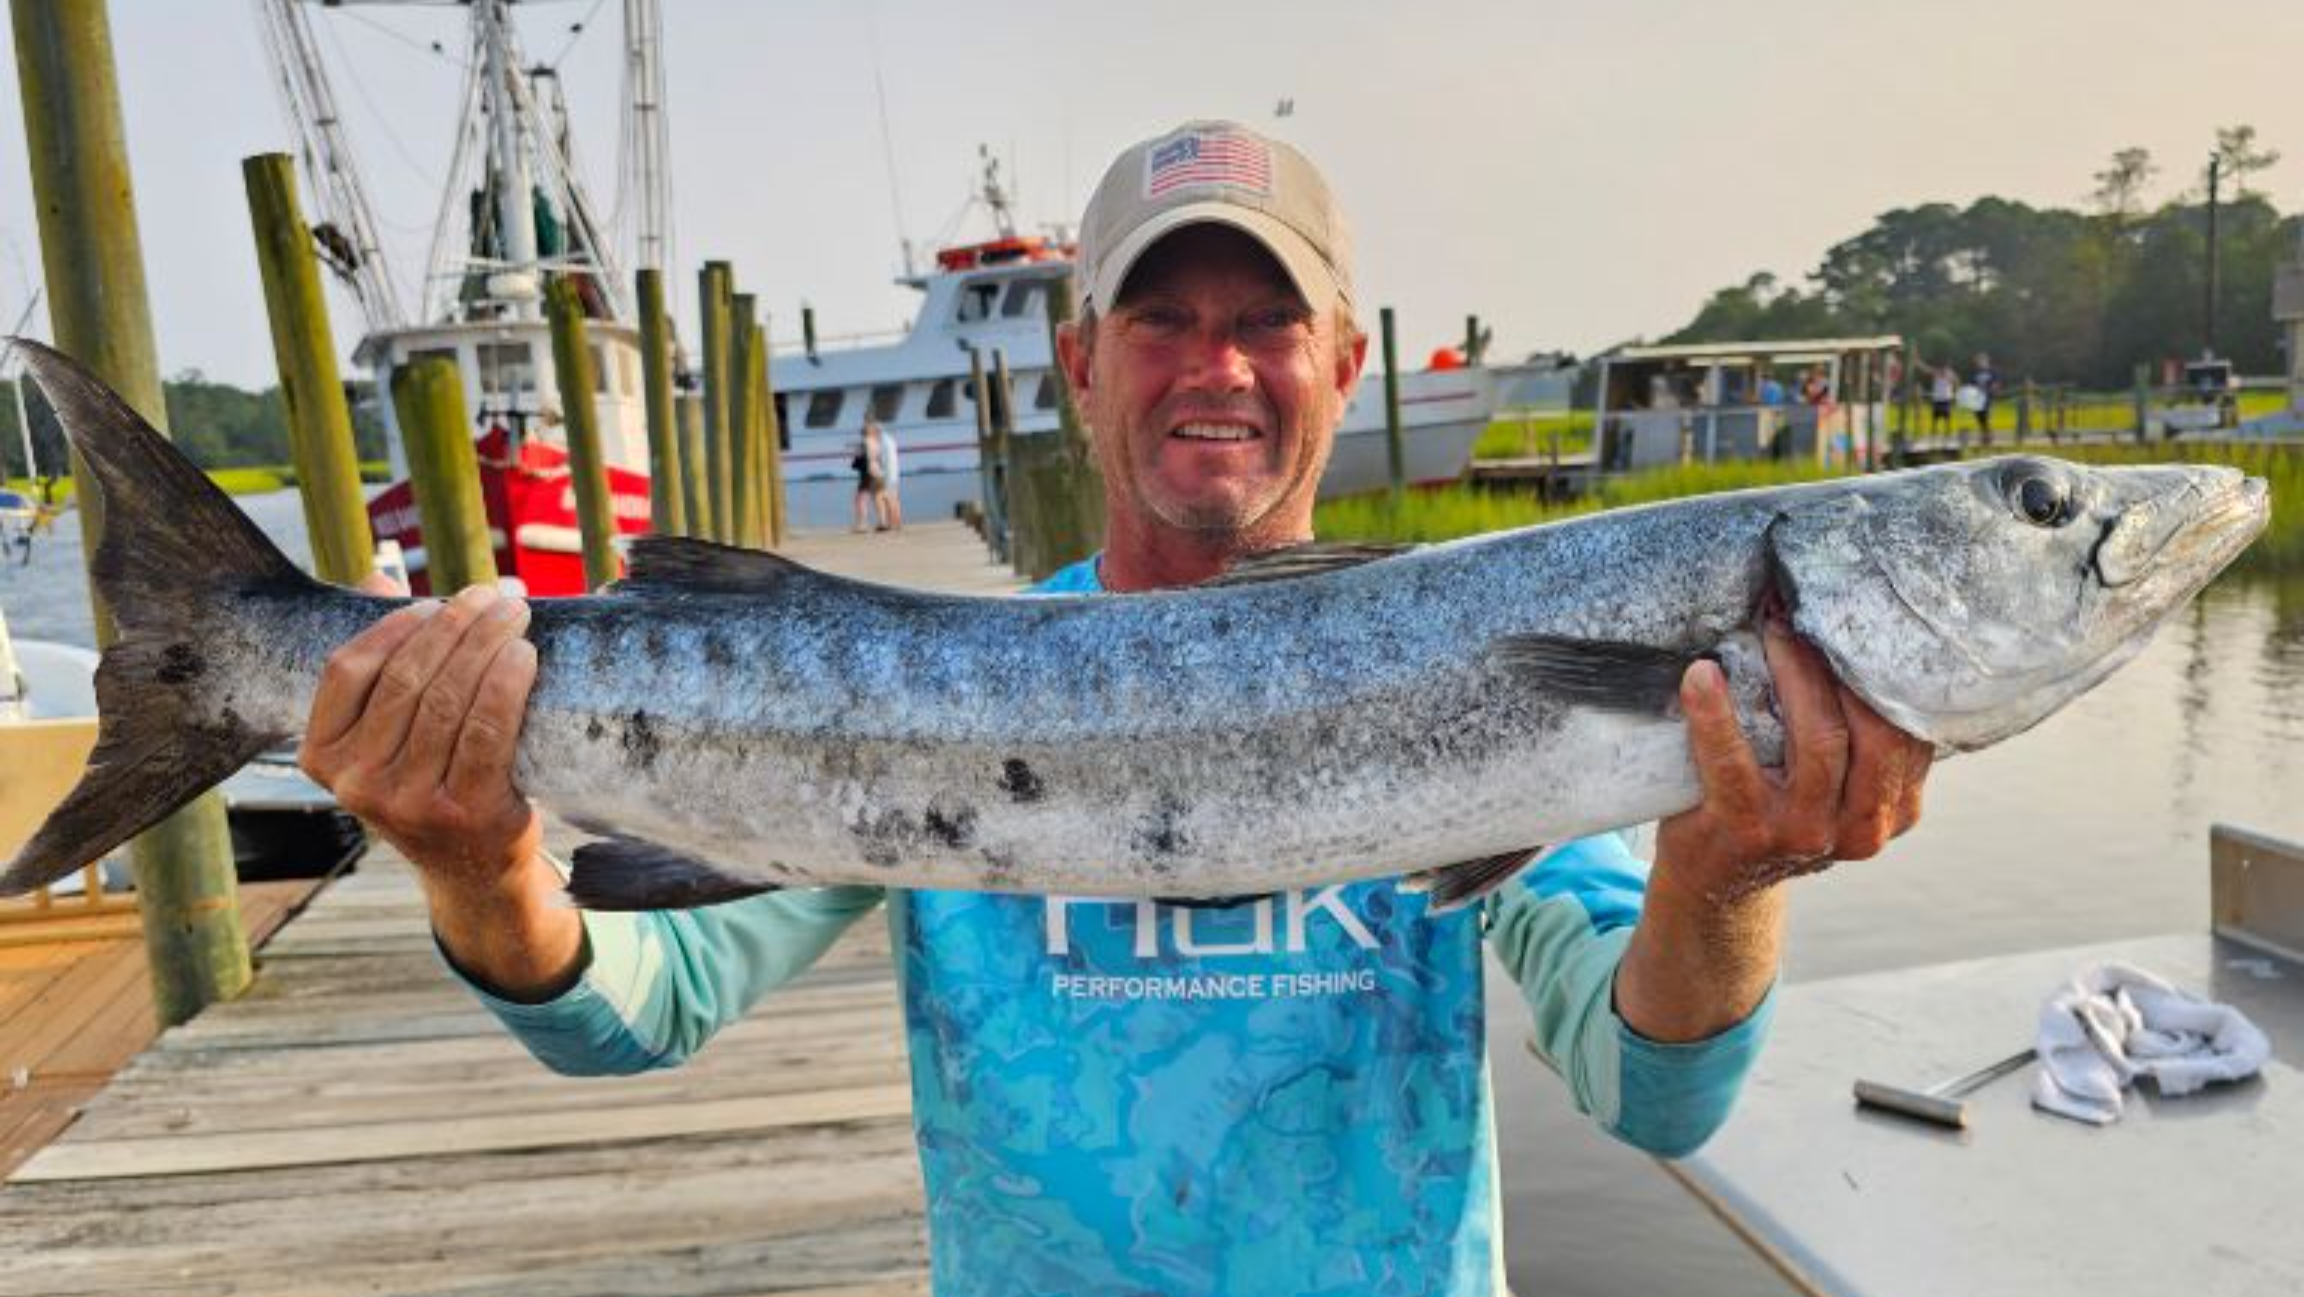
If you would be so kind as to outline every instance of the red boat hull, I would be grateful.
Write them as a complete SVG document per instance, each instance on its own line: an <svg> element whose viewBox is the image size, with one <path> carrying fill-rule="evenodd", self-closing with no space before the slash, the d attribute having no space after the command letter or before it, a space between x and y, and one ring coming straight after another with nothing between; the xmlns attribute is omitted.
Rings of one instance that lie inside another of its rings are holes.
<svg viewBox="0 0 2304 1297"><path fill-rule="evenodd" d="M573 486L565 449L532 440L514 446L508 431L498 427L474 441L482 492L499 577L516 577L531 597L576 596L586 592ZM376 541L395 540L413 559L423 553L421 526L411 483L402 479L368 502L368 512ZM618 534L635 535L650 531L649 479L645 475L610 466L607 471L613 516ZM426 564L411 560L410 585L416 594L432 594Z"/></svg>

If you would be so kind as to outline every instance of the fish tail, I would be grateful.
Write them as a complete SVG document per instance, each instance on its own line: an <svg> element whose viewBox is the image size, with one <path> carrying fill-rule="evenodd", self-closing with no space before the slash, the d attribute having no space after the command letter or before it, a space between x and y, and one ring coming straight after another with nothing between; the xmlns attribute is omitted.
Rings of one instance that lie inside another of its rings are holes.
<svg viewBox="0 0 2304 1297"><path fill-rule="evenodd" d="M203 652L216 608L226 598L256 588L315 586L214 484L109 388L75 361L34 341L13 340L95 484L105 530L89 569L96 594L115 620L116 633L95 674L100 734L83 777L0 874L0 896L18 895L49 884L103 856L188 803L286 735L261 730L211 697L217 686Z"/></svg>

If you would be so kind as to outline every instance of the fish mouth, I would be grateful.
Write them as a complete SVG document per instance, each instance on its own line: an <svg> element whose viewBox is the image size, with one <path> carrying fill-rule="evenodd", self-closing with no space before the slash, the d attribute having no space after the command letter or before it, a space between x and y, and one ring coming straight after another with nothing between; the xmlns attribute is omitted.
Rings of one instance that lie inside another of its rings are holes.
<svg viewBox="0 0 2304 1297"><path fill-rule="evenodd" d="M2157 571L2183 569L2175 578L2194 588L2206 584L2264 531L2270 518L2270 489L2266 479L2235 474L2200 501L2195 494L2202 489L2195 483L2183 494L2142 511L2131 511L2109 523L2091 558L2098 576L2106 587L2116 588L2142 579ZM2135 535L2138 529L2149 531L2172 514L2168 522L2157 526L2158 535Z"/></svg>

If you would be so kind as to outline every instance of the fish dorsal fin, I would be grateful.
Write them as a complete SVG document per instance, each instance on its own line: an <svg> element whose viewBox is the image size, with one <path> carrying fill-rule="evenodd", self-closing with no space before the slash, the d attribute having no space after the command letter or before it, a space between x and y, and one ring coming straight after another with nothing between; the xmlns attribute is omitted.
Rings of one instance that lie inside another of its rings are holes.
<svg viewBox="0 0 2304 1297"><path fill-rule="evenodd" d="M1305 542L1239 557L1225 573L1201 583L1205 587L1241 585L1293 579L1357 566L1385 559L1419 547L1409 544L1362 542Z"/></svg>
<svg viewBox="0 0 2304 1297"><path fill-rule="evenodd" d="M765 551L738 548L686 537L647 535L632 541L627 575L610 587L608 593L627 595L736 594L767 594L789 589L794 581L834 579L789 558Z"/></svg>
<svg viewBox="0 0 2304 1297"><path fill-rule="evenodd" d="M1557 845L1516 850L1410 875L1399 884L1405 892L1427 894L1431 915L1445 914L1483 900L1512 878L1558 850Z"/></svg>

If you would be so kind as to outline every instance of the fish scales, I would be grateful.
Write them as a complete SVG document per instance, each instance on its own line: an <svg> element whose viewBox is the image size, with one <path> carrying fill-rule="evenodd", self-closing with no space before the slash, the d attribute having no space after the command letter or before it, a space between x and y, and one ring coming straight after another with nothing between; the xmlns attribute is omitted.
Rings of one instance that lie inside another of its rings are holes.
<svg viewBox="0 0 2304 1297"><path fill-rule="evenodd" d="M906 591L817 574L778 558L681 541L641 540L628 579L603 596L532 604L539 670L518 751L519 788L610 840L578 854L577 894L614 905L696 904L764 886L847 883L1186 898L1234 896L1483 861L1684 810L1700 794L1675 701L1679 675L1699 654L1719 660L1756 755L1773 763L1782 743L1757 634L1763 615L1783 615L1882 716L1948 752L1983 746L2025 730L2104 677L2261 531L2269 511L2263 482L2191 466L2103 470L2020 457L1626 509L1273 579L1136 595L985 600ZM399 603L321 586L300 574L131 410L61 356L26 352L116 517L93 570L123 629L98 674L104 731L89 775L0 878L0 893L34 886L118 842L303 724L329 653ZM1292 555L1292 574L1343 558Z"/></svg>

